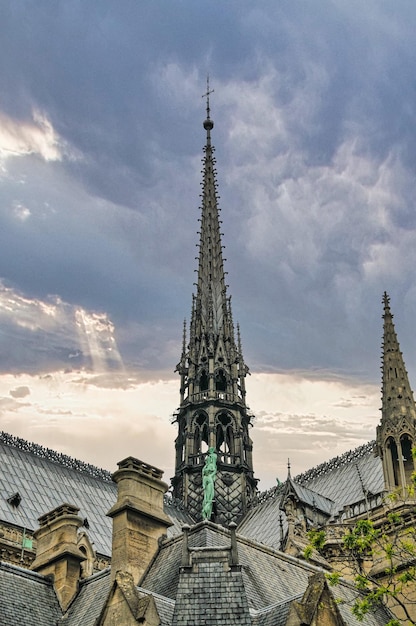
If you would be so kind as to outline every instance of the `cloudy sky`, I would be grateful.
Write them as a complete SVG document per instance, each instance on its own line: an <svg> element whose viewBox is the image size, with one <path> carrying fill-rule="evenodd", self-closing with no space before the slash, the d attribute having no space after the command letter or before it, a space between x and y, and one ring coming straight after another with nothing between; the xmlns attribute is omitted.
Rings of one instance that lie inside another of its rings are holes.
<svg viewBox="0 0 416 626"><path fill-rule="evenodd" d="M252 374L248 381L248 403L257 417L253 432L256 472L264 489L285 476L288 456L295 474L373 438L379 417L382 292L387 289L411 381L416 387L416 209L416 3L412 0L359 0L167 1L0 0L0 429L110 469L129 453L164 468L167 479L172 475L174 428L170 422L179 400L179 386L173 372L179 358L183 318L189 318L196 264L204 109L207 72L214 90L211 101L228 278L235 319L240 321L245 357Z"/></svg>

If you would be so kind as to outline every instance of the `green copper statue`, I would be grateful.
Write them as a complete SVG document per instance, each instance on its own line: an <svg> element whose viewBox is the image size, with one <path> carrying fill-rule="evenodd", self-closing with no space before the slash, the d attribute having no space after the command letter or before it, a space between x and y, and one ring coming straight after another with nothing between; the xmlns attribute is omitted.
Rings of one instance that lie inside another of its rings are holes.
<svg viewBox="0 0 416 626"><path fill-rule="evenodd" d="M214 447L210 447L207 454L204 467L202 471L202 480L204 493L204 497L202 511L202 518L210 520L212 512L214 497L214 486L217 469L216 462L217 464L217 455Z"/></svg>

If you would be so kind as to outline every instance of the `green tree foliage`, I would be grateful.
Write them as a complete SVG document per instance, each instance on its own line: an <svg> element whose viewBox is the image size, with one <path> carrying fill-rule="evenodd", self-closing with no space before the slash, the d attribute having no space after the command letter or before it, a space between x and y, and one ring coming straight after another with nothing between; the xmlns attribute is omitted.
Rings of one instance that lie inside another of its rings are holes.
<svg viewBox="0 0 416 626"><path fill-rule="evenodd" d="M361 592L355 602L352 610L357 619L363 620L368 612L373 610L381 603L385 603L405 619L390 621L387 626L416 626L416 622L411 619L412 606L416 611L416 529L413 523L415 519L415 494L416 472L405 494L401 490L389 495L387 504L391 508L380 520L362 519L351 525L345 524L345 531L342 536L341 550L356 589ZM305 558L309 559L315 549L324 556L327 540L324 529L315 530L309 533L309 544L305 552ZM339 584L341 573L335 572L327 575L330 584Z"/></svg>

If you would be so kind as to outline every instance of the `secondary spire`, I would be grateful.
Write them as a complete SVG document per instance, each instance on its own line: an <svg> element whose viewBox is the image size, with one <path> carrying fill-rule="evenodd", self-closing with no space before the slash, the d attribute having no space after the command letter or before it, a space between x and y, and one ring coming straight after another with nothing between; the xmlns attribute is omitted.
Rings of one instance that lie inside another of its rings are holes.
<svg viewBox="0 0 416 626"><path fill-rule="evenodd" d="M399 488L404 488L409 483L415 467L412 455L412 449L416 442L416 412L414 399L394 325L393 318L390 308L390 299L385 291L383 297L383 321L382 368L382 413L381 422L377 429L377 450L383 461L383 470L386 490L390 491Z"/></svg>
<svg viewBox="0 0 416 626"><path fill-rule="evenodd" d="M415 404L406 369L396 332L390 307L390 298L386 292L383 293L383 318L384 322L383 327L382 361L382 402L383 420L396 415L408 415L416 420Z"/></svg>

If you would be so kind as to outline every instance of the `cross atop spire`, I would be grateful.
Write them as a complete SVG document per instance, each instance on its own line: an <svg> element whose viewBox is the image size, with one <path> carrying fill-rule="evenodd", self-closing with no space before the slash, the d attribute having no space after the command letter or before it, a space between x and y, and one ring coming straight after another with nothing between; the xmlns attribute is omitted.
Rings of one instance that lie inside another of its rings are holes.
<svg viewBox="0 0 416 626"><path fill-rule="evenodd" d="M210 94L215 91L209 89L209 75L207 75L207 88L206 93L201 96L206 98L206 118L203 124L204 127L207 132L207 136L206 153L211 147L211 138L210 133L214 126L214 122L210 119L210 107L209 98Z"/></svg>
<svg viewBox="0 0 416 626"><path fill-rule="evenodd" d="M211 93L214 93L214 89L211 89L210 91L209 84L209 73L207 76L207 88L206 93L205 93L201 96L204 98L206 98L206 108L207 120L211 119L210 118L210 112L209 97Z"/></svg>

